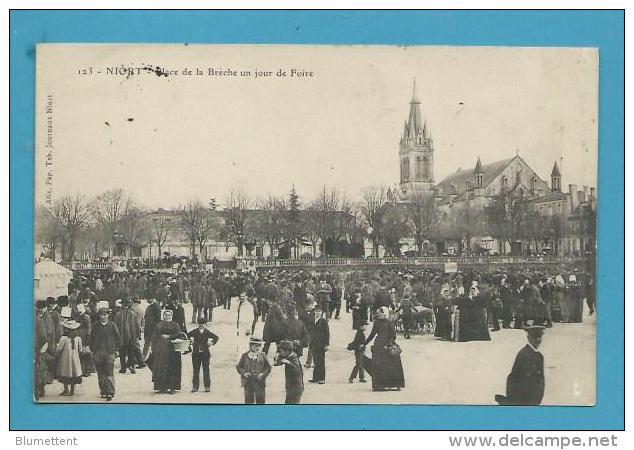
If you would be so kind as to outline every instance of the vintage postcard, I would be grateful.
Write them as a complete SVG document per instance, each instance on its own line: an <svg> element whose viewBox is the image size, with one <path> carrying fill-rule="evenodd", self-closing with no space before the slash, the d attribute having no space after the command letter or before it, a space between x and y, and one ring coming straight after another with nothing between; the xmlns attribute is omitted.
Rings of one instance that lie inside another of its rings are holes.
<svg viewBox="0 0 634 450"><path fill-rule="evenodd" d="M139 45L41 44L36 51L36 110L33 395L38 403L381 404L478 405L594 405L596 388L596 231L598 127L598 50L586 48L208 45Z"/></svg>

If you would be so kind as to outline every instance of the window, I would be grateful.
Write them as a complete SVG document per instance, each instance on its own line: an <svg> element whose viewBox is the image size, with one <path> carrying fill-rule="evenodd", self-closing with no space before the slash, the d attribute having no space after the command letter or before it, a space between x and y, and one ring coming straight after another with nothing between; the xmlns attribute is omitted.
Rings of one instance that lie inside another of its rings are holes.
<svg viewBox="0 0 634 450"><path fill-rule="evenodd" d="M505 175L503 178L502 176L501 184L502 190L507 190L508 186L508 179Z"/></svg>
<svg viewBox="0 0 634 450"><path fill-rule="evenodd" d="M537 178L533 177L531 181L531 189L534 194L536 192L537 184Z"/></svg>
<svg viewBox="0 0 634 450"><path fill-rule="evenodd" d="M422 158L421 156L417 156L416 158L416 162L415 173L416 180L420 180L422 175Z"/></svg>
<svg viewBox="0 0 634 450"><path fill-rule="evenodd" d="M427 180L428 179L430 178L430 169L429 171L430 166L429 161L427 157L423 157L423 178Z"/></svg>
<svg viewBox="0 0 634 450"><path fill-rule="evenodd" d="M476 174L476 188L481 189L483 186L483 178L481 173L477 173L479 174Z"/></svg>
<svg viewBox="0 0 634 450"><path fill-rule="evenodd" d="M409 179L409 160L406 158L402 160L402 166L401 170L402 180L403 182L407 182Z"/></svg>

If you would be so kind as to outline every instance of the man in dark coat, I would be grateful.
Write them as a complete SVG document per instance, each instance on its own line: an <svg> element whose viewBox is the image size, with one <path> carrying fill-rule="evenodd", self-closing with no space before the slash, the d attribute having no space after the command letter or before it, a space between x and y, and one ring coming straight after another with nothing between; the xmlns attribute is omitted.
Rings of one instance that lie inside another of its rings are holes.
<svg viewBox="0 0 634 450"><path fill-rule="evenodd" d="M315 306L315 327L311 330L309 347L313 358L314 364L313 376L310 382L315 383L324 384L325 382L326 369L325 364L325 355L328 349L330 337L328 321L323 316L323 310L319 304Z"/></svg>
<svg viewBox="0 0 634 450"><path fill-rule="evenodd" d="M283 326L283 338L289 340L295 344L294 351L300 358L303 354L303 348L308 347L308 331L303 321L301 321L298 317L297 311L294 305L289 305L287 312L287 316L284 321Z"/></svg>
<svg viewBox="0 0 634 450"><path fill-rule="evenodd" d="M121 336L121 345L119 349L119 354L121 366L119 373L125 373L128 368L132 374L136 373L135 369L136 357L135 347L140 337L140 326L135 312L131 310L131 300L128 298L122 300L122 309L116 313L113 320L119 331ZM139 365L143 361L138 361Z"/></svg>
<svg viewBox="0 0 634 450"><path fill-rule="evenodd" d="M148 300L148 304L144 314L144 329L143 333L144 337L143 360L147 359L151 345L151 341L154 330L156 326L161 320L161 309L160 305L152 295Z"/></svg>
<svg viewBox="0 0 634 450"><path fill-rule="evenodd" d="M506 395L496 395L495 398L498 403L503 406L508 405L527 405L532 406L539 405L543 398L545 386L544 369L544 359L542 354L538 350L543 338L544 328L542 325L536 325L529 323L526 328L528 341L527 345L518 352L511 373L507 376Z"/></svg>
<svg viewBox="0 0 634 450"><path fill-rule="evenodd" d="M203 381L206 392L210 392L210 385L211 381L209 368L211 355L209 346L218 343L219 337L206 328L206 319L202 317L197 318L198 327L187 333L188 339L193 340L192 351L192 363L193 369L192 392L197 392L199 388L199 377L201 365L203 370Z"/></svg>

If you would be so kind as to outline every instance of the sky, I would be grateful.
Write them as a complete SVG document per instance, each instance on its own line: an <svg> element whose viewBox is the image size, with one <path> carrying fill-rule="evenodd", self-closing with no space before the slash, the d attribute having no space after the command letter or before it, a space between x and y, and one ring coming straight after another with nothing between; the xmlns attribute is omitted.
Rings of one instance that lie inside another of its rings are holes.
<svg viewBox="0 0 634 450"><path fill-rule="evenodd" d="M242 188L255 198L269 193L286 195L293 184L303 200L313 198L323 185L336 186L351 199L358 199L361 188L368 185L395 185L399 179L399 141L408 112L414 78L422 112L434 140L434 175L437 183L458 169L473 167L479 155L483 164L520 154L548 183L554 160L560 162L564 190L568 184L597 186L598 53L593 49L470 47L148 45L43 45L37 47L36 128L36 202L42 202L49 187L54 198L79 192L89 197L111 188L123 188L147 208L170 208L191 199L217 198L221 205L229 189ZM209 69L251 71L251 76L209 75ZM108 69L132 67L132 75L107 74ZM142 68L159 66L172 72L166 76ZM271 75L254 78L255 71L269 71ZM49 149L52 162L50 166L43 165ZM290 76L293 68L306 76ZM46 175L52 175L52 184L45 185ZM52 98L52 115L45 112ZM287 76L276 76L281 69Z"/></svg>

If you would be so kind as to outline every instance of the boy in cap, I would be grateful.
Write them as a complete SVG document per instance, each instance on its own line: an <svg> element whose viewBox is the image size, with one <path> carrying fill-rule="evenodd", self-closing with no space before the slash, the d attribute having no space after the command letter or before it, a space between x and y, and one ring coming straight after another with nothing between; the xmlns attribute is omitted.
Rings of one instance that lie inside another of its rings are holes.
<svg viewBox="0 0 634 450"><path fill-rule="evenodd" d="M353 383L357 375L359 376L359 381L365 384L365 371L363 365L363 361L366 337L364 331L367 325L363 324L359 324L353 341L348 344L347 350L354 351L355 359L355 364L349 377L349 383Z"/></svg>
<svg viewBox="0 0 634 450"><path fill-rule="evenodd" d="M265 353L261 351L263 344L262 339L255 338L251 338L249 342L249 351L242 354L236 368L241 377L241 385L244 390L244 394L245 404L265 404L265 399L266 378L270 373L272 369Z"/></svg>
<svg viewBox="0 0 634 450"><path fill-rule="evenodd" d="M540 404L543 398L545 385L544 370L544 361L543 356L538 350L543 338L544 326L535 324L530 320L525 327L527 335L528 342L525 347L520 350L517 355L511 373L507 376L506 395L496 395L495 399L500 406L513 405L526 405L535 406Z"/></svg>
<svg viewBox="0 0 634 450"><path fill-rule="evenodd" d="M210 367L210 346L214 345L218 342L219 337L206 328L206 319L201 316L197 318L198 327L188 332L187 337L193 341L192 356L193 375L192 384L192 392L197 392L199 388L199 377L201 365L203 370L203 381L206 392L210 392L210 382L211 384L209 365Z"/></svg>
<svg viewBox="0 0 634 450"><path fill-rule="evenodd" d="M290 340L283 340L278 347L279 354L274 365L285 365L285 385L286 393L285 404L299 404L304 389L303 376L303 372L301 364L297 355L294 351L294 343Z"/></svg>

